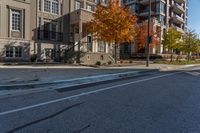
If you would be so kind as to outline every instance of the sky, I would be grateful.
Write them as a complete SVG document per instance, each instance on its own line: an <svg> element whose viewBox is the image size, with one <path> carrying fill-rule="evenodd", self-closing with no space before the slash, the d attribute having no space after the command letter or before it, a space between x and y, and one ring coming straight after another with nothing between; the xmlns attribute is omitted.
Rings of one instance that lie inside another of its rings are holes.
<svg viewBox="0 0 200 133"><path fill-rule="evenodd" d="M188 2L189 6L188 11L188 25L189 29L194 30L195 30L196 33L200 35L200 0L188 0L189 4Z"/></svg>

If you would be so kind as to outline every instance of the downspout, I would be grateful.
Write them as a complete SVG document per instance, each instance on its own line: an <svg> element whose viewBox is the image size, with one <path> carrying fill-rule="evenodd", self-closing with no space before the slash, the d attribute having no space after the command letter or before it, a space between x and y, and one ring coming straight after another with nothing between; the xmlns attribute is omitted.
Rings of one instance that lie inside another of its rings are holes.
<svg viewBox="0 0 200 133"><path fill-rule="evenodd" d="M34 43L34 54L36 54L36 43L38 31L37 32L38 20L38 0L36 0L36 23L35 27L36 25L35 30L35 36L34 40L35 38Z"/></svg>
<svg viewBox="0 0 200 133"><path fill-rule="evenodd" d="M69 29L69 33L68 31L66 32L68 37L67 41L66 42L67 44L65 45L70 45L70 41L71 35L70 27L71 23L70 22L71 22L70 17L71 19L70 15L71 17L71 0L69 0L69 1L68 5L69 3L68 7L69 5L68 11L68 15L69 19L68 17L69 20L69 24L67 25ZM65 47L64 57L64 61L65 63L68 57L67 56L67 50Z"/></svg>

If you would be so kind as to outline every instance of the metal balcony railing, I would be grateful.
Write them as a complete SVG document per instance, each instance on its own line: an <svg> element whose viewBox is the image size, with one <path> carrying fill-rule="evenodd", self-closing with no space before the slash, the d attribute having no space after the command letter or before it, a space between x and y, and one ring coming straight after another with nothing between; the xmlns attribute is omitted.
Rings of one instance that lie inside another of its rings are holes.
<svg viewBox="0 0 200 133"><path fill-rule="evenodd" d="M61 42L63 41L63 33L62 32L58 32L43 30L38 30L37 34L38 32L38 40L48 41L52 41Z"/></svg>

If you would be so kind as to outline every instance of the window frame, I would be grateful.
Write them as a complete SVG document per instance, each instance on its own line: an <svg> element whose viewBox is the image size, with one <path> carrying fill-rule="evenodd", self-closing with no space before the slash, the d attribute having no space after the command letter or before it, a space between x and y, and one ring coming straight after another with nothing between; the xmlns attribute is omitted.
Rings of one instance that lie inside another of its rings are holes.
<svg viewBox="0 0 200 133"><path fill-rule="evenodd" d="M82 2L78 0L75 0L74 5L74 10L78 10L82 8ZM75 7L77 7L77 3L81 4L79 6L81 7L77 8Z"/></svg>
<svg viewBox="0 0 200 133"><path fill-rule="evenodd" d="M61 10L60 12L61 9L60 6L60 2L57 0L44 0L43 5L43 11L47 13L55 14L56 15L60 15ZM49 7L51 8L48 10L44 10L46 9L45 6L46 8L45 3L47 1L51 2L50 3ZM56 7L55 5L56 3ZM57 7L57 11L56 9Z"/></svg>
<svg viewBox="0 0 200 133"><path fill-rule="evenodd" d="M5 49L6 47L5 57L8 58L23 58L23 47L21 46L6 46ZM20 56L15 56L17 55L22 55ZM8 55L10 56L7 56Z"/></svg>
<svg viewBox="0 0 200 133"><path fill-rule="evenodd" d="M17 32L21 32L22 28L22 11L20 10L14 9L10 9L10 30L13 31ZM15 20L15 25L14 22L14 17L18 17L20 18L16 18L19 20ZM13 28L15 27L13 26L19 26L17 27ZM16 23L17 22L19 23Z"/></svg>

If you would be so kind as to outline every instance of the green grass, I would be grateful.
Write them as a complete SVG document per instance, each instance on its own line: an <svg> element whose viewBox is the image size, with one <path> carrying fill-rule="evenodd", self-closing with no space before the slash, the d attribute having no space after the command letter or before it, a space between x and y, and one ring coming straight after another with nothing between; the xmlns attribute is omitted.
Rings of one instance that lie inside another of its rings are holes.
<svg viewBox="0 0 200 133"><path fill-rule="evenodd" d="M156 64L164 64L177 65L183 65L196 64L200 64L200 61L195 60L185 61L171 61L173 62L167 61L158 60L153 62Z"/></svg>

